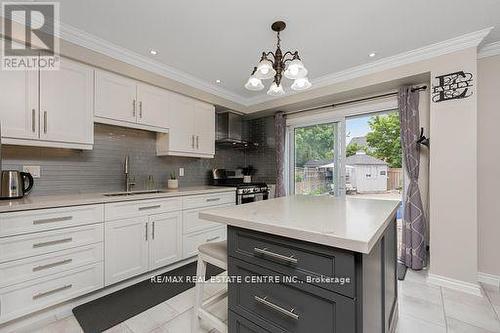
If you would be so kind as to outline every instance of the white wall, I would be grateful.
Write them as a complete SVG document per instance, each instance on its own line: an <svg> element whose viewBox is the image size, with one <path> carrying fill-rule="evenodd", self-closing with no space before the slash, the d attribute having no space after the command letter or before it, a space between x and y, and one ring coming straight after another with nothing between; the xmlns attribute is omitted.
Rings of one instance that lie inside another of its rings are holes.
<svg viewBox="0 0 500 333"><path fill-rule="evenodd" d="M479 232L479 272L500 276L500 197L500 112L500 55L492 57L484 58L478 61L478 163L478 210Z"/></svg>

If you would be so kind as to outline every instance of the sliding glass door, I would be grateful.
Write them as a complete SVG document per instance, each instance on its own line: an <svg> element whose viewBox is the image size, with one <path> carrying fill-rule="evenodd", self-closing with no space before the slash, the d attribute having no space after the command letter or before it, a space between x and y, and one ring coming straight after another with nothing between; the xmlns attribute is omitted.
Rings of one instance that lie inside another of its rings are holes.
<svg viewBox="0 0 500 333"><path fill-rule="evenodd" d="M342 183L341 173L343 160L340 148L342 144L339 140L343 137L340 133L343 127L340 122L327 122L308 125L299 125L289 128L289 193L308 195L332 195L337 196L345 194L345 190L341 191L346 187Z"/></svg>

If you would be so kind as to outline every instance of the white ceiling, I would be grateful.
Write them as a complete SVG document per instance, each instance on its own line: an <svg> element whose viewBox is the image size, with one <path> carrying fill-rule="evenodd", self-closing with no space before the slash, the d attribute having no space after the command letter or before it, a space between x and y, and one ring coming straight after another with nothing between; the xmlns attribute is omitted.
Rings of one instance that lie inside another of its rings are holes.
<svg viewBox="0 0 500 333"><path fill-rule="evenodd" d="M222 82L219 86L249 101L266 92L250 92L243 87L252 68L258 61L262 50L275 50L275 35L270 29L270 24L279 18L287 22L287 28L282 34L282 45L284 49L298 49L312 80L359 65L489 27L499 26L490 33L485 42L500 41L500 0L360 0L356 1L324 0L297 1L293 0L252 1L230 0L183 0L179 1L159 0L142 1L134 0L60 0L62 22L132 51L150 58L212 84L219 78ZM156 57L148 54L151 47L160 53ZM372 52L378 53L374 59L367 56Z"/></svg>

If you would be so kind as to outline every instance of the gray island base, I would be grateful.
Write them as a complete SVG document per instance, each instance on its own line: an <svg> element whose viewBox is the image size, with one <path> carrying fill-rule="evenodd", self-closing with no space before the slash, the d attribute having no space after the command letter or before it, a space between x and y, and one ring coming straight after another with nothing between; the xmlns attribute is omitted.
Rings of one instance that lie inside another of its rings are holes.
<svg viewBox="0 0 500 333"><path fill-rule="evenodd" d="M397 321L397 251L395 214L399 203L395 201L325 198L303 198L298 196L260 202L253 204L207 211L200 214L201 218L228 224L228 275L240 277L239 283L230 283L228 289L229 319L228 324L230 333L269 332L320 333L325 332L348 333L368 333L393 332ZM293 213L304 207L317 209L326 204L323 214L317 212L309 215L307 221ZM327 215L335 207L342 210L342 214ZM300 237L287 237L289 233L297 236L299 229L305 230ZM356 220L363 216L368 218L369 222ZM368 228L360 233L358 227ZM336 242L343 246L334 246Z"/></svg>

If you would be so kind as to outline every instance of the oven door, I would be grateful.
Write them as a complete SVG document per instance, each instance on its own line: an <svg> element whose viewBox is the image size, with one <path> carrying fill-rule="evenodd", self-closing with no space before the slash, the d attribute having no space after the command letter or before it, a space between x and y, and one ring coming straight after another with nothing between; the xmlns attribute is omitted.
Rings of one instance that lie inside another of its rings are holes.
<svg viewBox="0 0 500 333"><path fill-rule="evenodd" d="M265 193L245 194L239 194L237 197L237 204L244 204L268 199L268 194L266 191Z"/></svg>

